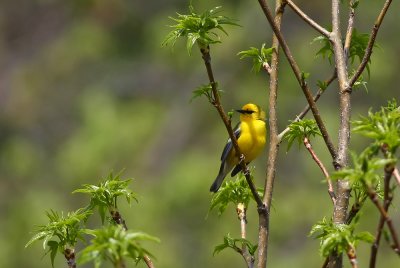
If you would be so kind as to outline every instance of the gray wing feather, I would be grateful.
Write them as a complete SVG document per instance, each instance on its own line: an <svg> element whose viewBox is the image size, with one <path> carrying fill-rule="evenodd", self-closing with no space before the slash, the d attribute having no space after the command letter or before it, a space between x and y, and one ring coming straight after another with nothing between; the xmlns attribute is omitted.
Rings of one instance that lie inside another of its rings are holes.
<svg viewBox="0 0 400 268"><path fill-rule="evenodd" d="M230 138L229 138L226 145L225 146L221 156L221 161L224 162L228 156L233 147L233 144ZM234 129L234 134L236 138L237 139L238 139L241 133L240 124L239 122Z"/></svg>

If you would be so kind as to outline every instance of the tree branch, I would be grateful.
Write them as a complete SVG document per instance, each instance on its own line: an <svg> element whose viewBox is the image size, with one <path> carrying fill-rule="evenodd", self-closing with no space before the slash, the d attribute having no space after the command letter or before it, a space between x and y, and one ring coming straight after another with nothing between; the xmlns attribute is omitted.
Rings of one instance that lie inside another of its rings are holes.
<svg viewBox="0 0 400 268"><path fill-rule="evenodd" d="M350 263L352 267L353 268L358 268L358 264L356 252L355 248L353 246L349 246L349 248L346 253L347 253L347 255L349 259Z"/></svg>
<svg viewBox="0 0 400 268"><path fill-rule="evenodd" d="M334 55L338 79L340 99L339 103L340 115L340 120L338 140L338 149L337 154L334 160L334 164L336 171L348 165L348 151L350 139L351 96L348 84L348 74L340 30L339 4L339 0L332 0L332 31L330 37L334 52ZM334 224L342 224L346 222L348 205L349 205L350 187L348 180L342 179L337 180L337 196L336 203L334 207L333 220ZM342 254L331 254L329 257L329 262L328 267L333 268L338 268L342 267Z"/></svg>
<svg viewBox="0 0 400 268"><path fill-rule="evenodd" d="M236 210L238 217L239 221L240 219L241 238L246 239L246 226L247 222L246 213L247 209L243 203L238 203L236 209ZM255 260L253 256L249 253L248 249L245 243L242 243L242 248L240 253L244 259L246 263L248 268L253 268Z"/></svg>
<svg viewBox="0 0 400 268"><path fill-rule="evenodd" d="M320 168L322 171L326 179L328 186L328 192L333 203L335 206L336 201L336 197L334 191L334 190L329 174L327 170L321 161L317 156L313 149L311 144L308 138L306 136L303 140L303 142L306 148L309 152L314 160Z"/></svg>
<svg viewBox="0 0 400 268"><path fill-rule="evenodd" d="M380 219L378 224L375 238L374 242L371 247L370 261L369 266L371 268L375 268L378 249L385 221L385 217L381 214ZM394 170L394 167L387 166L385 167L384 182L384 196L383 207L384 211L388 212L388 210L392 201L392 196L390 190L390 181L392 174Z"/></svg>
<svg viewBox="0 0 400 268"><path fill-rule="evenodd" d="M67 261L68 268L76 268L77 266L76 267L75 253L74 249L70 248L66 248L63 253L64 253L64 256Z"/></svg>
<svg viewBox="0 0 400 268"><path fill-rule="evenodd" d="M349 58L349 52L351 43L352 35L354 27L355 11L353 7L352 7L354 3L354 0L349 0L350 4L350 9L349 14L348 25L345 40L344 47L344 51L346 63L346 66Z"/></svg>
<svg viewBox="0 0 400 268"><path fill-rule="evenodd" d="M231 126L231 122L224 110L221 103L218 91L214 77L212 69L211 62L210 47L205 48L201 48L200 50L207 72L210 84L212 88L213 96L212 103L217 110L226 128L235 150L236 157L239 159L239 163L242 169L242 171L250 188L258 207L265 207L260 197L252 180L250 175L250 171L247 166L245 162L245 157L241 152L238 143Z"/></svg>
<svg viewBox="0 0 400 268"><path fill-rule="evenodd" d="M386 0L383 7L376 20L372 29L368 44L362 60L359 66L354 74L348 84L351 88L358 79L364 70L367 65L372 53L372 50L374 46L376 37L378 33L380 27L388 9L392 1L393 0Z"/></svg>
<svg viewBox="0 0 400 268"><path fill-rule="evenodd" d="M269 142L269 149L267 161L266 177L265 181L263 201L265 210L258 210L259 216L258 262L257 265L258 268L263 268L267 266L267 257L269 233L269 214L271 203L275 177L277 161L277 157L279 146L277 116L278 77L279 67L279 42L275 34L272 35L272 43L273 51L271 59L271 65L268 71L270 76L269 89ZM285 6L282 2L282 0L276 0L275 5L275 25L280 29Z"/></svg>
<svg viewBox="0 0 400 268"><path fill-rule="evenodd" d="M284 53L306 98L311 108L312 113L321 132L324 140L329 151L333 159L336 157L336 151L328 133L324 123L321 117L318 109L315 103L310 89L307 83L306 83L298 66L292 55L290 50L280 30L274 21L269 7L265 0L258 0L259 3L273 31L277 37Z"/></svg>
<svg viewBox="0 0 400 268"><path fill-rule="evenodd" d="M378 197L376 193L371 187L367 186L367 189L368 195L371 200L380 212L382 218L384 223L385 221L387 225L393 241L393 243L392 247L395 252L400 255L400 244L398 238L397 233L393 224L392 220L385 209L385 204L384 206L379 202ZM386 200L384 201L386 202L390 199Z"/></svg>
<svg viewBox="0 0 400 268"><path fill-rule="evenodd" d="M290 0L284 0L284 2L293 9L294 12L298 14L301 19L302 19L307 23L313 28L319 32L323 35L329 38L330 32L313 20L306 14L294 3Z"/></svg>
<svg viewBox="0 0 400 268"><path fill-rule="evenodd" d="M393 174L399 187L400 187L400 173L397 167L395 167L393 171Z"/></svg>

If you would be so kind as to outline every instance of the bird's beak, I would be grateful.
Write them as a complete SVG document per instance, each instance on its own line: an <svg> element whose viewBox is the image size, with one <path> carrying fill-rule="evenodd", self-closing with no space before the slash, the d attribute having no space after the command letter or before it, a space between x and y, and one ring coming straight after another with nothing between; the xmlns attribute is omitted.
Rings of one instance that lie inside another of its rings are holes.
<svg viewBox="0 0 400 268"><path fill-rule="evenodd" d="M236 111L242 114L246 113L245 112L245 110L237 109Z"/></svg>

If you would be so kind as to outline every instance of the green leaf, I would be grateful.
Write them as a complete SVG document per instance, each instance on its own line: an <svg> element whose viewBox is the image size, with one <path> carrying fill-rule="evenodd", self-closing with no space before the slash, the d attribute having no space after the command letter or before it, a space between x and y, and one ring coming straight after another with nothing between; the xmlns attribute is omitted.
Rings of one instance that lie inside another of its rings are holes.
<svg viewBox="0 0 400 268"><path fill-rule="evenodd" d="M103 224L105 217L106 212L110 209L118 209L117 201L118 197L123 196L127 201L129 205L132 199L133 200L137 201L135 194L127 187L132 180L132 179L121 180L120 173L114 176L111 172L108 177L104 178L102 182L97 185L84 184L82 188L73 191L73 193L82 193L90 195L90 203L88 209L92 210L98 208L99 213L101 217Z"/></svg>
<svg viewBox="0 0 400 268"><path fill-rule="evenodd" d="M189 6L190 14L185 15L177 13L177 18L169 17L177 24L169 26L174 29L168 33L162 44L162 46L172 45L172 48L180 37L187 38L186 47L189 55L195 43L199 44L199 47L205 49L211 44L220 43L220 37L217 32L220 31L227 35L229 35L223 26L226 25L239 26L234 20L222 15L217 15L221 12L221 7L216 7L210 10L207 10L201 14L196 13L193 6Z"/></svg>
<svg viewBox="0 0 400 268"><path fill-rule="evenodd" d="M306 80L310 75L310 73L301 72L301 74L302 80Z"/></svg>
<svg viewBox="0 0 400 268"><path fill-rule="evenodd" d="M59 243L56 241L48 241L48 243L47 244L50 249L49 252L50 250L50 255L52 267L54 268L54 263L55 257L58 251L59 247Z"/></svg>
<svg viewBox="0 0 400 268"><path fill-rule="evenodd" d="M240 51L237 55L239 55L240 59L251 58L253 62L252 70L256 73L260 71L264 63L268 64L268 60L269 62L274 49L272 47L270 48L265 48L265 44L266 43L262 44L261 49L256 48L251 46L249 50Z"/></svg>
<svg viewBox="0 0 400 268"><path fill-rule="evenodd" d="M327 82L325 81L318 80L317 82L317 86L318 86L320 90L325 91L328 86Z"/></svg>
<svg viewBox="0 0 400 268"><path fill-rule="evenodd" d="M237 252L241 252L241 248L235 244L239 243L246 246L250 254L254 257L257 247L257 245L253 245L251 242L246 239L242 238L232 238L229 233L224 236L224 240L222 244L218 245L214 248L213 256L214 256L222 251L227 248L231 248Z"/></svg>
<svg viewBox="0 0 400 268"><path fill-rule="evenodd" d="M246 180L243 174L240 172L236 179L237 180L225 180L218 192L214 193L211 201L211 205L209 211L215 208L218 210L218 214L222 215L228 205L231 203L236 207L239 203L243 203L245 207L248 207L249 202L254 198Z"/></svg>
<svg viewBox="0 0 400 268"><path fill-rule="evenodd" d="M142 259L145 255L152 256L152 254L142 246L142 242L148 241L159 242L159 239L153 236L140 232L135 232L124 230L122 226L118 225L110 225L101 229L87 231L87 233L93 236L93 238L90 245L83 249L78 257L78 263L82 264L90 261L94 261L96 267L98 267L106 260L110 260L114 265L124 258L131 258L135 260Z"/></svg>
<svg viewBox="0 0 400 268"><path fill-rule="evenodd" d="M288 141L288 145L287 150L288 152L291 147L293 143L296 139L298 143L300 147L300 145L303 141L305 137L310 138L311 136L315 137L316 136L322 136L318 127L315 120L310 120L308 119L306 120L293 121L289 126L289 131L285 133L283 139Z"/></svg>
<svg viewBox="0 0 400 268"><path fill-rule="evenodd" d="M389 151L388 152L390 157L395 154L396 150L400 145L400 108L397 104L396 99L388 102L387 106L382 108L378 111L374 113L370 110L367 117L363 117L359 120L352 122L353 126L353 132L357 133L369 138L373 139L380 146L387 146Z"/></svg>
<svg viewBox="0 0 400 268"><path fill-rule="evenodd" d="M310 233L310 235L320 240L320 254L325 257L328 256L334 252L338 254L347 252L349 248L355 248L360 241L368 242L369 243L374 240L372 236L367 232L362 232L354 235L354 230L358 220L357 217L353 223L348 225L344 224L334 224L331 220L327 221L324 217L323 220L312 226Z"/></svg>

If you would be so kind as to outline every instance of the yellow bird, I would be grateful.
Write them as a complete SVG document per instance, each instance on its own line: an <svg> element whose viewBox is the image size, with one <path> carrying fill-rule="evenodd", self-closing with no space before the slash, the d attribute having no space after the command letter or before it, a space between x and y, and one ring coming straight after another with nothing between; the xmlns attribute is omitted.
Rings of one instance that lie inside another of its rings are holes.
<svg viewBox="0 0 400 268"><path fill-rule="evenodd" d="M265 112L261 110L261 108L254 104L250 103L243 106L241 110L235 110L240 113L240 123L235 127L234 134L237 139L240 150L245 158L246 164L248 164L258 156L264 149L266 142L266 134L267 132L265 120ZM241 169L238 158L236 156L231 139L228 139L221 156L221 166L218 175L210 188L210 192L217 192L227 174L232 170L231 177L235 176Z"/></svg>

